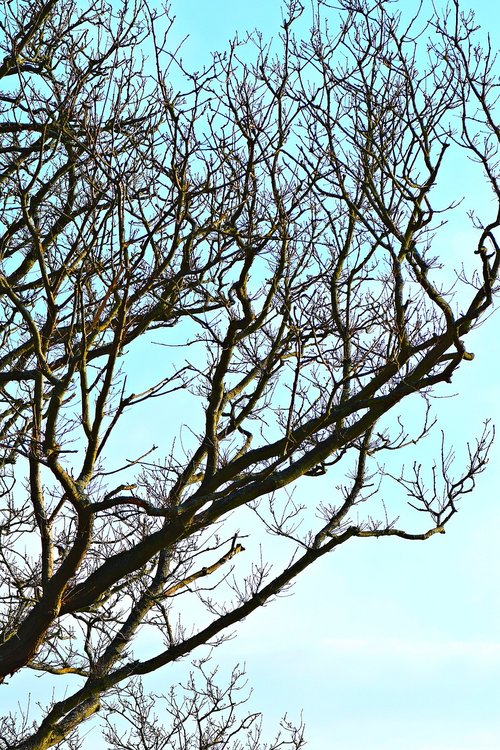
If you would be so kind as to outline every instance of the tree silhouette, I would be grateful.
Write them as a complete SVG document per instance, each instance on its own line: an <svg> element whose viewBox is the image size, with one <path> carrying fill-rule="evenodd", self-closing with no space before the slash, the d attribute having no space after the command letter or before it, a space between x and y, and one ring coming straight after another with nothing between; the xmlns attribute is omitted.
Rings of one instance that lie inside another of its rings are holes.
<svg viewBox="0 0 500 750"><path fill-rule="evenodd" d="M144 3L82 6L71 0L6 4L1 40L0 415L2 489L0 509L1 681L26 668L73 679L65 698L48 701L38 725L6 716L0 732L0 748L78 747L77 727L102 707L111 747L260 747L254 717L235 719L240 673L221 689L200 661L201 684L191 677L184 703L173 694L166 698L174 728L157 728L138 679L224 637L227 630L284 590L308 566L351 538L394 536L419 541L441 532L485 465L493 431L488 426L469 451L469 460L455 475L444 443L428 488L420 466L394 476L417 512L400 522L385 511L377 492L379 455L405 448L427 434L434 421L428 415L415 434L398 421L400 402L448 384L459 365L473 358L464 341L491 306L500 260L496 231L500 221L495 59L488 42L481 48L473 16L462 14L457 3L426 21L403 21L385 0L339 0L340 13L319 2L309 36L300 39L302 6L295 0L286 4L279 38L272 46L257 33L235 41L201 70L190 71L170 44L172 19ZM438 191L451 152L455 161L472 156L492 189L491 215L474 221L476 244L437 258L435 238L448 211ZM154 452L147 437L138 456L130 457L126 441L139 424L146 434L151 413L163 427L164 443ZM342 476L328 503L315 503L314 476ZM301 730L288 726L272 747L301 747ZM289 494L298 479L309 490L302 506ZM130 735L111 725L115 713L126 714ZM254 556L261 529L276 539ZM145 658L140 639L145 631L156 652ZM126 383L139 371L143 389L133 393ZM160 345L161 365L148 365ZM189 407L178 421L178 399ZM477 266L468 276L461 263Z"/></svg>

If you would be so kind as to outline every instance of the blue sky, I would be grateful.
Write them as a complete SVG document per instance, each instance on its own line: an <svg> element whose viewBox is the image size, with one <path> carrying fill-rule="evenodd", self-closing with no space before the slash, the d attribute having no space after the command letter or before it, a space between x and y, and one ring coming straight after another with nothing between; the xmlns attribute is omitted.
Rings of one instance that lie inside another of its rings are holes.
<svg viewBox="0 0 500 750"><path fill-rule="evenodd" d="M237 628L237 637L218 649L216 656L227 670L235 663L245 664L253 693L248 708L264 711L265 726L270 738L284 712L293 720L303 714L309 750L496 750L500 745L499 685L500 681L500 598L498 592L500 565L499 524L500 438L494 447L488 470L478 480L476 492L463 501L446 534L424 542L411 543L396 539L352 541L307 571L295 584L293 594L263 608ZM433 404L449 434L456 438L457 452L480 432L483 420L490 416L500 428L500 364L497 315L476 332L469 345L477 358L460 369L450 389L437 395L457 394L456 399L438 398ZM281 16L279 1L255 0L250 4L226 0L172 0L178 38L190 34L182 53L190 68L205 63L211 50L222 50L234 33L257 28L266 36L276 34ZM467 208L487 200L480 182L473 184L467 176L464 204L443 235L441 251L470 252L475 238L465 217ZM480 24L493 31L499 18L493 1L481 0L473 4ZM127 444L147 438L147 420L122 435ZM296 491L299 500L318 490L317 480L304 480ZM159 690L172 679L161 672L149 680L149 685ZM88 748L102 748L89 735ZM29 684L19 681L19 696ZM433 456L431 443L426 458L430 462ZM179 667L179 675L188 667L187 661ZM40 679L36 689L44 689Z"/></svg>
<svg viewBox="0 0 500 750"><path fill-rule="evenodd" d="M440 535L424 543L410 543L399 540L355 540L305 573L294 586L294 595L265 607L238 628L238 636L219 650L217 656L227 665L245 662L253 693L251 706L265 711L265 724L271 733L281 715L287 712L291 719L303 713L309 750L491 750L500 748L500 605L498 586L500 568L499 523L500 443L497 439L487 471L479 478L475 494L463 501L445 536ZM477 357L456 375L451 390L457 398L435 400L433 404L441 416L441 425L457 438L457 449L481 430L482 420L490 416L499 425L500 368L497 315L476 332L469 345ZM190 34L183 51L184 58L202 59L212 50L221 49L236 31L257 28L266 36L275 33L280 17L280 2L257 0L251 3L236 3L226 0L173 2L179 36ZM443 247L466 252L473 235L465 216L466 209L481 202L482 184L464 177L464 206L451 221L441 242ZM474 3L477 21L493 33L499 24L497 4L483 0ZM312 491L306 481L296 496Z"/></svg>

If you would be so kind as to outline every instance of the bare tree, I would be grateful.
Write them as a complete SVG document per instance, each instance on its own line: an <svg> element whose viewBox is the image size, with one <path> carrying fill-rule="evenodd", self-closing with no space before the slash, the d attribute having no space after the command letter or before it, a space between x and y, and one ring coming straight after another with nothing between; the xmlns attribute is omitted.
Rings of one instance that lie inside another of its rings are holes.
<svg viewBox="0 0 500 750"><path fill-rule="evenodd" d="M271 46L257 33L234 43L197 73L187 69L171 44L171 19L144 4L32 0L5 6L2 25L0 294L1 604L0 680L26 668L73 679L64 699L48 702L38 725L4 719L0 748L78 747L75 731L102 706L112 714L124 706L136 747L160 748L177 738L178 747L235 747L250 725L233 717L238 675L218 694L210 672L203 688L188 684L194 703L167 696L174 724L155 735L146 711L148 701L135 680L219 640L233 626L274 597L311 564L351 538L395 536L419 541L441 532L485 465L493 431L489 427L469 450L469 461L454 474L444 442L428 489L420 465L393 475L417 512L398 522L380 501L374 478L381 456L415 443L434 423L430 416L413 432L400 426L398 405L448 384L459 365L472 359L464 340L491 306L500 260L496 231L500 222L495 58L487 41L481 47L473 16L462 14L456 2L427 21L402 19L386 0L339 0L340 12L319 2L309 35L300 39L302 6L295 0L285 6L279 39ZM492 191L491 215L473 219L477 242L439 259L434 240L451 206L444 205L439 181L451 153L456 160L473 157ZM134 458L115 438L143 424L152 402L165 440L155 454L148 439ZM296 503L289 492L299 478L307 488L325 474L344 477L327 504ZM261 531L275 535L268 558L240 554ZM212 716L195 740L183 719ZM144 657L140 633L157 633L155 654ZM132 742L107 723L108 741L120 748ZM162 346L162 365L151 371L148 347ZM172 418L180 395L190 407L181 423ZM290 746L301 747L301 732L291 732ZM132 392L133 371L144 387ZM216 717L227 696L222 724Z"/></svg>

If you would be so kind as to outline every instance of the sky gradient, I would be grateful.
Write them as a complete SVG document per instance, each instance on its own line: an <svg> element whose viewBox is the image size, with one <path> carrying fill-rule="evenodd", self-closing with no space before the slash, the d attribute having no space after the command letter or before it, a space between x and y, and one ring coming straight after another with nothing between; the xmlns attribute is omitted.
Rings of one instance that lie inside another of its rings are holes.
<svg viewBox="0 0 500 750"><path fill-rule="evenodd" d="M249 687L254 689L247 708L263 711L267 737L271 739L284 713L293 721L302 717L306 726L307 750L498 750L500 746L500 603L498 582L500 567L499 522L500 440L496 440L487 471L478 478L476 492L461 501L459 513L451 520L445 535L437 535L425 542L406 542L400 539L353 539L309 569L295 583L292 594L267 605L236 628L237 636L217 649L214 658L227 673L235 663L246 666ZM473 362L465 362L449 387L436 392L431 404L441 419L437 429L443 428L455 444L458 460L468 442L480 434L484 420L490 418L500 426L500 364L498 328L499 318L496 314L468 339L468 347L476 354ZM257 28L266 38L277 34L281 16L279 1L267 0L239 3L232 0L172 0L172 12L176 17L175 38L179 40L188 35L181 52L190 69L209 61L210 51L223 50L234 34ZM453 262L464 254L474 258L475 236L466 217L468 209L488 202L488 192L472 170L460 174L448 169L449 197L465 199L439 240L438 252ZM308 493L330 494L337 478L326 476L323 480L303 478L294 498L307 504ZM478 23L493 33L498 47L498 12L492 0L474 2ZM133 454L133 441L157 440L149 431L147 419L133 426L121 435ZM147 688L166 692L173 676L162 671L146 679ZM31 687L25 676L13 679L20 703ZM106 749L91 727L85 745L86 750ZM440 440L430 439L421 458L430 465ZM33 697L46 692L49 681L32 679ZM405 504L404 492L394 486L388 501ZM180 395L172 420L186 420ZM190 662L177 664L174 674L185 676Z"/></svg>
<svg viewBox="0 0 500 750"><path fill-rule="evenodd" d="M245 663L252 690L251 707L263 711L270 735L285 711L292 720L302 714L306 726L307 750L498 750L500 746L500 607L497 582L500 569L499 523L500 445L497 439L487 470L479 479L474 494L466 497L444 534L424 542L411 543L396 539L352 541L308 570L295 584L294 595L270 604L239 626L237 637L218 650L216 657L229 667L235 662ZM470 337L469 346L477 358L464 364L447 392L441 390L432 404L440 415L440 426L456 439L457 453L479 432L486 417L499 424L500 362L498 347L498 316L494 316ZM189 33L183 53L186 60L192 55L201 60L212 50L223 49L235 31L256 28L265 35L275 35L280 16L280 3L258 0L250 4L216 0L208 4L197 0L173 3L179 37ZM441 238L439 252L460 256L474 238L465 211L489 199L485 186L468 175L457 175L450 171L449 185L465 202ZM490 0L473 3L478 23L497 40L498 10ZM296 499L307 501L307 493L317 489L310 481L298 486ZM435 455L431 446L427 455L429 464Z"/></svg>

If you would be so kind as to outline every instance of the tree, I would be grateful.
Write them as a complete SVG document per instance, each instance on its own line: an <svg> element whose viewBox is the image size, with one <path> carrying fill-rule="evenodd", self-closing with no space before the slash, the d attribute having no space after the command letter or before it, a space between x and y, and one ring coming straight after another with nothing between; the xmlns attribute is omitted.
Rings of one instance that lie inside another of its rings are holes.
<svg viewBox="0 0 500 750"><path fill-rule="evenodd" d="M400 523L381 507L374 481L378 456L416 442L431 430L432 417L412 432L396 420L401 402L446 386L460 365L472 359L464 340L491 307L500 261L496 232L500 223L495 60L488 42L481 48L472 15L462 14L456 1L426 22L403 21L386 0L339 0L340 18L321 1L305 42L294 35L304 9L296 0L285 5L278 52L256 33L219 54L201 71L190 72L170 45L171 16L156 13L141 0L116 8L99 0L88 7L69 0L24 3L17 14L7 2L2 30L1 265L1 416L2 478L0 578L2 609L1 680L25 669L78 677L78 687L58 701L48 702L38 726L3 719L1 748L77 747L76 729L100 709L125 713L133 732L126 741L108 725L111 746L166 747L176 734L179 747L235 747L252 722L233 718L240 673L234 673L225 694L201 662L204 688L190 681L191 704L169 697L174 729L155 732L138 679L224 637L229 629L282 591L311 564L351 538L395 536L422 541L444 529L486 463L492 432L489 426L469 450L469 460L455 476L444 444L431 489L425 487L422 466L393 475L417 512ZM477 244L440 261L433 248L447 208L438 189L450 154L476 160L492 190L491 215L473 218ZM116 438L140 424L151 403L166 429L157 456L147 440L136 458ZM329 504L295 503L288 490L328 473L345 477ZM269 555L245 561L245 535L264 529L276 538ZM195 740L183 727L203 714L208 723ZM156 633L154 656L143 656L142 633ZM181 425L170 418L180 397L190 404ZM163 353L158 372L147 367L153 346ZM290 730L290 746L301 747L301 732ZM129 389L127 378L144 384L139 393ZM250 734L247 746L258 747L258 736ZM112 699L121 690L121 708Z"/></svg>

